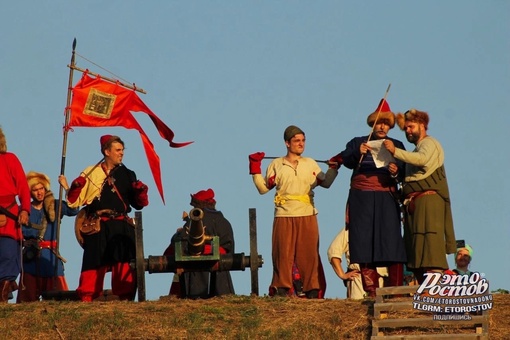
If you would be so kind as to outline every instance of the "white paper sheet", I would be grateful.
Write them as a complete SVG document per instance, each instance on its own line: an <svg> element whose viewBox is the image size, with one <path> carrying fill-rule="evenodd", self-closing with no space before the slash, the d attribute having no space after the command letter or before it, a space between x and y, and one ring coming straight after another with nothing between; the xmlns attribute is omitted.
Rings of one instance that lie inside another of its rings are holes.
<svg viewBox="0 0 510 340"><path fill-rule="evenodd" d="M371 149L371 153L373 157L376 167L379 168L388 166L390 162L396 163L395 159L387 149L383 145L384 139L380 140L372 140L367 143Z"/></svg>

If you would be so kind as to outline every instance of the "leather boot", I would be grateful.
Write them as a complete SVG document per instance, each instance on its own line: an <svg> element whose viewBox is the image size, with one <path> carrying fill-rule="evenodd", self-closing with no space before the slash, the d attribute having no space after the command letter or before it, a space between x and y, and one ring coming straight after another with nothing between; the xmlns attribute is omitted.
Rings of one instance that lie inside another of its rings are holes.
<svg viewBox="0 0 510 340"><path fill-rule="evenodd" d="M403 264L401 263L394 263L388 266L388 272L389 286L402 286L404 281L403 272Z"/></svg>
<svg viewBox="0 0 510 340"><path fill-rule="evenodd" d="M317 289L311 289L313 290L308 291L305 293L307 298L310 299L318 299L319 295L319 290Z"/></svg>
<svg viewBox="0 0 510 340"><path fill-rule="evenodd" d="M403 286L404 282L404 278L403 265L402 263L394 263L388 266L388 286ZM389 296L389 298L400 298L406 296L403 294L397 294Z"/></svg>
<svg viewBox="0 0 510 340"><path fill-rule="evenodd" d="M7 303L9 298L9 294L11 291L11 281L0 281L0 303Z"/></svg>
<svg viewBox="0 0 510 340"><path fill-rule="evenodd" d="M421 285L424 281L425 280L424 276L424 272L425 272L423 268L414 268L416 269L412 269L412 271L418 283L418 285Z"/></svg>
<svg viewBox="0 0 510 340"><path fill-rule="evenodd" d="M379 275L376 270L375 268L370 267L366 265L365 265L361 267L361 275L363 287L364 291L368 294L368 297L373 298L377 297L376 296L376 290L379 286Z"/></svg>
<svg viewBox="0 0 510 340"><path fill-rule="evenodd" d="M288 297L289 292L289 288L279 287L276 290L275 296L284 297Z"/></svg>

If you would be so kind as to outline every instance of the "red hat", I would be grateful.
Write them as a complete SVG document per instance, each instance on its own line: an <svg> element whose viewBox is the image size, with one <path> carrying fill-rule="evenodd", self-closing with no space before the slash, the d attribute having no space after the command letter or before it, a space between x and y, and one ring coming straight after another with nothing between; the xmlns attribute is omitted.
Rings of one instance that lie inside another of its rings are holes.
<svg viewBox="0 0 510 340"><path fill-rule="evenodd" d="M391 110L387 101L383 98L374 112L370 114L367 118L367 124L372 127L377 119L378 121L385 120L391 128L393 128L395 124L395 116L393 112L391 112Z"/></svg>
<svg viewBox="0 0 510 340"><path fill-rule="evenodd" d="M209 189L200 191L195 194L190 194L193 200L200 201L208 203L216 203L215 199L214 198L214 192L213 190L209 188Z"/></svg>
<svg viewBox="0 0 510 340"><path fill-rule="evenodd" d="M105 145L113 136L111 135L104 135L100 137L100 143L101 149L103 149Z"/></svg>

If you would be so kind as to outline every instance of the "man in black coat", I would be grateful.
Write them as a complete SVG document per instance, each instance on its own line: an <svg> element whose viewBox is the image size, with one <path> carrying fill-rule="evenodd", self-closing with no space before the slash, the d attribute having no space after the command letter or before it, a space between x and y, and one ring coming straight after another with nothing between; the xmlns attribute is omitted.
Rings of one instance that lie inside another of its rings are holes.
<svg viewBox="0 0 510 340"><path fill-rule="evenodd" d="M213 189L206 189L190 195L191 199L190 205L203 211L202 223L205 229L205 235L219 237L220 254L227 254L234 253L234 238L232 226L228 220L223 216L222 212L216 209L216 203ZM179 278L179 289L181 298L202 299L223 295L231 294L235 294L231 276L229 271L219 271L215 272L190 272L180 273ZM186 224L181 228L179 228L172 238L171 244L164 253L167 254L173 254L173 246L177 240L187 240L187 229L189 222L189 218L185 217ZM210 255L212 251L210 245L206 244L202 255ZM175 286L170 291L176 291Z"/></svg>

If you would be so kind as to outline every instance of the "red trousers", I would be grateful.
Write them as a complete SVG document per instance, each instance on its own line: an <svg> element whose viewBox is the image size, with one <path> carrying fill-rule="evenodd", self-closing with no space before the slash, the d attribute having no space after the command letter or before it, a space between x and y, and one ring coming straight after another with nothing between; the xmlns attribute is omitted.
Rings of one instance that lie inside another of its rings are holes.
<svg viewBox="0 0 510 340"><path fill-rule="evenodd" d="M19 285L17 297L17 303L26 302L39 301L40 298L43 292L55 290L60 291L68 291L68 286L66 280L64 276L52 277L41 277L35 276L25 272L20 280Z"/></svg>
<svg viewBox="0 0 510 340"><path fill-rule="evenodd" d="M134 300L137 288L135 271L130 267L129 263L116 263L115 265L109 266L103 266L93 270L88 270L81 272L79 283L77 290L78 295L82 301L88 302L92 301L100 296L103 290L104 278L108 270L111 269L111 278L112 294L118 296L120 300Z"/></svg>
<svg viewBox="0 0 510 340"><path fill-rule="evenodd" d="M320 289L319 276L319 255L318 253L319 241L318 225L316 215L311 216L293 217L275 217L273 225L272 246L273 276L271 286L279 288L289 288L293 287L292 269L294 262L299 270L303 284L303 291L306 292L313 289Z"/></svg>

